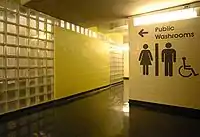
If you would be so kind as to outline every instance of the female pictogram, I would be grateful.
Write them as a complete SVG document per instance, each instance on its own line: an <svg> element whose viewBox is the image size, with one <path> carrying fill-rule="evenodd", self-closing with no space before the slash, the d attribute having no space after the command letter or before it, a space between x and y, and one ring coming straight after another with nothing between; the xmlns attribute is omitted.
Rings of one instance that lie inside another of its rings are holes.
<svg viewBox="0 0 200 137"><path fill-rule="evenodd" d="M149 65L152 65L151 61L153 61L153 58L150 50L148 50L148 45L146 44L143 45L144 50L142 50L139 56L140 65L144 66L143 67L143 75L148 75L149 73Z"/></svg>

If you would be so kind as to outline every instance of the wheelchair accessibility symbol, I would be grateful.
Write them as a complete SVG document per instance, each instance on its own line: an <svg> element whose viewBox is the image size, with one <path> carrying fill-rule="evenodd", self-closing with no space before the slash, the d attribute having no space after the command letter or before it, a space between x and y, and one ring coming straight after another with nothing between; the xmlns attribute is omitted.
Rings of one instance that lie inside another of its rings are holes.
<svg viewBox="0 0 200 137"><path fill-rule="evenodd" d="M192 65L186 65L186 57L182 57L183 65L179 67L179 74L183 77L187 78L193 76L191 75L195 76L198 76L199 74L195 72L195 70L190 66Z"/></svg>

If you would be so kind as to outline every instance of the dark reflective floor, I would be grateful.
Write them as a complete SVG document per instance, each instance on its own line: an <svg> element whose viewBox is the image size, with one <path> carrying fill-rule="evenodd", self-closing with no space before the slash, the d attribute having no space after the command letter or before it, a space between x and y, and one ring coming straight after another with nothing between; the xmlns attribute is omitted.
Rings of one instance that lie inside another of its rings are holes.
<svg viewBox="0 0 200 137"><path fill-rule="evenodd" d="M39 112L31 114L26 114L23 116L7 120L0 120L0 137L200 137L200 120L196 119L188 118L180 116L175 116L163 113L157 112L139 107L131 107L129 116L122 111L123 101L122 95L123 93L123 85L118 85L106 90L102 92L89 97L84 98L67 104L43 110Z"/></svg>

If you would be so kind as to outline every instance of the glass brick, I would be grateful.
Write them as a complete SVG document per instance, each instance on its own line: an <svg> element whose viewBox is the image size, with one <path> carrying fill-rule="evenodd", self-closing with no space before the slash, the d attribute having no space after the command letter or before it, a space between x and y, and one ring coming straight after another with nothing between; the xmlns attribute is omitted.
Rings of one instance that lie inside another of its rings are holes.
<svg viewBox="0 0 200 137"><path fill-rule="evenodd" d="M38 61L38 65L39 67L43 67L46 66L46 60L44 59L39 59Z"/></svg>
<svg viewBox="0 0 200 137"><path fill-rule="evenodd" d="M10 111L18 109L17 108L17 103L19 102L15 101L11 101L13 102L8 102L7 104L8 106L8 110ZM15 136L11 135L13 136L11 137L16 137L16 134Z"/></svg>
<svg viewBox="0 0 200 137"><path fill-rule="evenodd" d="M27 17L21 16L19 18L19 24L27 26L27 21L28 21Z"/></svg>
<svg viewBox="0 0 200 137"><path fill-rule="evenodd" d="M0 22L0 31L3 32L4 30L4 23L2 22Z"/></svg>
<svg viewBox="0 0 200 137"><path fill-rule="evenodd" d="M47 57L53 58L54 56L54 52L52 51L47 51Z"/></svg>
<svg viewBox="0 0 200 137"><path fill-rule="evenodd" d="M0 103L0 114L6 112L6 104L4 103Z"/></svg>
<svg viewBox="0 0 200 137"><path fill-rule="evenodd" d="M46 39L46 33L41 31L39 31L39 38L42 39Z"/></svg>
<svg viewBox="0 0 200 137"><path fill-rule="evenodd" d="M37 57L38 51L37 49L30 49L29 52L29 56L32 57Z"/></svg>
<svg viewBox="0 0 200 137"><path fill-rule="evenodd" d="M19 69L19 76L20 78L25 77L29 76L28 75L28 69Z"/></svg>
<svg viewBox="0 0 200 137"><path fill-rule="evenodd" d="M38 83L39 85L44 84L44 78L43 77L39 77L38 79ZM38 71L38 73L39 73L39 72ZM43 75L44 75L44 74L43 73Z"/></svg>
<svg viewBox="0 0 200 137"><path fill-rule="evenodd" d="M2 34L0 34L0 43L4 43L4 35Z"/></svg>
<svg viewBox="0 0 200 137"><path fill-rule="evenodd" d="M9 22L16 23L16 13L8 12L7 13L7 21Z"/></svg>
<svg viewBox="0 0 200 137"><path fill-rule="evenodd" d="M46 80L47 80L47 84L53 84L54 82L54 78L52 77L47 77Z"/></svg>
<svg viewBox="0 0 200 137"><path fill-rule="evenodd" d="M39 22L39 29L43 31L45 31L45 23L43 22Z"/></svg>
<svg viewBox="0 0 200 137"><path fill-rule="evenodd" d="M23 48L19 47L19 56L28 56L28 49L27 48Z"/></svg>
<svg viewBox="0 0 200 137"><path fill-rule="evenodd" d="M26 67L30 64L28 64L28 59L26 58L19 58L19 67Z"/></svg>
<svg viewBox="0 0 200 137"><path fill-rule="evenodd" d="M0 45L0 55L4 55L4 46L2 45Z"/></svg>
<svg viewBox="0 0 200 137"><path fill-rule="evenodd" d="M0 7L2 8L6 7L6 0L0 0Z"/></svg>
<svg viewBox="0 0 200 137"><path fill-rule="evenodd" d="M17 73L16 69L7 69L6 73L7 71L7 78L16 78L17 77Z"/></svg>
<svg viewBox="0 0 200 137"><path fill-rule="evenodd" d="M6 85L5 81L0 81L0 92L4 91L5 89Z"/></svg>
<svg viewBox="0 0 200 137"><path fill-rule="evenodd" d="M32 105L36 104L36 97L31 97L30 100L30 104Z"/></svg>
<svg viewBox="0 0 200 137"><path fill-rule="evenodd" d="M13 47L7 46L6 50L7 49L6 53L7 51L7 55L17 56L16 55L16 47Z"/></svg>
<svg viewBox="0 0 200 137"><path fill-rule="evenodd" d="M13 100L17 98L17 90L11 90L7 91L7 99L10 100L8 101Z"/></svg>
<svg viewBox="0 0 200 137"><path fill-rule="evenodd" d="M49 94L47 94L47 100L52 100L53 98L51 93Z"/></svg>
<svg viewBox="0 0 200 137"><path fill-rule="evenodd" d="M37 69L29 69L29 77L36 77L37 75Z"/></svg>
<svg viewBox="0 0 200 137"><path fill-rule="evenodd" d="M53 28L52 30L53 26L51 24L47 24L47 31L49 32L53 32Z"/></svg>
<svg viewBox="0 0 200 137"><path fill-rule="evenodd" d="M38 43L38 40L36 39L30 39L29 45L32 47L37 47Z"/></svg>
<svg viewBox="0 0 200 137"><path fill-rule="evenodd" d="M48 23L52 24L52 20L51 19L47 19L47 23Z"/></svg>
<svg viewBox="0 0 200 137"><path fill-rule="evenodd" d="M37 59L31 59L30 58L29 63L31 67L36 67L37 65Z"/></svg>
<svg viewBox="0 0 200 137"><path fill-rule="evenodd" d="M39 102L44 102L45 100L45 99L44 95L40 95L39 98Z"/></svg>
<svg viewBox="0 0 200 137"><path fill-rule="evenodd" d="M37 12L36 12L32 10L30 11L30 15L32 18L36 18L37 16Z"/></svg>
<svg viewBox="0 0 200 137"><path fill-rule="evenodd" d="M47 33L47 40L53 40L54 39L53 34L49 33Z"/></svg>
<svg viewBox="0 0 200 137"><path fill-rule="evenodd" d="M47 91L48 93L52 92L52 86L50 85L47 86Z"/></svg>
<svg viewBox="0 0 200 137"><path fill-rule="evenodd" d="M35 78L31 78L30 80L29 78L29 86L35 86L36 84L36 79Z"/></svg>
<svg viewBox="0 0 200 137"><path fill-rule="evenodd" d="M60 27L65 28L65 22L62 20L61 19L60 26Z"/></svg>
<svg viewBox="0 0 200 137"><path fill-rule="evenodd" d="M35 28L37 28L37 24L36 20L32 19L30 19L30 27Z"/></svg>
<svg viewBox="0 0 200 137"><path fill-rule="evenodd" d="M44 86L40 86L39 89L39 93L44 93Z"/></svg>
<svg viewBox="0 0 200 137"><path fill-rule="evenodd" d="M5 70L4 69L0 69L0 79L5 78Z"/></svg>
<svg viewBox="0 0 200 137"><path fill-rule="evenodd" d="M53 42L47 42L47 49L53 49L53 47L54 49Z"/></svg>
<svg viewBox="0 0 200 137"><path fill-rule="evenodd" d="M44 76L45 74L45 69L41 68L39 69L38 70L38 76Z"/></svg>
<svg viewBox="0 0 200 137"><path fill-rule="evenodd" d="M44 50L39 50L39 57L43 58L46 57L46 51Z"/></svg>
<svg viewBox="0 0 200 137"><path fill-rule="evenodd" d="M20 88L19 91L19 97L26 97L26 88Z"/></svg>
<svg viewBox="0 0 200 137"><path fill-rule="evenodd" d="M6 92L5 91L1 91L0 94L0 102L5 102L6 100Z"/></svg>
<svg viewBox="0 0 200 137"><path fill-rule="evenodd" d="M36 94L36 92L35 87L31 87L30 90L30 94L31 96Z"/></svg>
<svg viewBox="0 0 200 137"><path fill-rule="evenodd" d="M37 30L31 29L30 30L30 37L32 37L37 38L38 36Z"/></svg>
<svg viewBox="0 0 200 137"><path fill-rule="evenodd" d="M28 45L28 39L27 38L19 37L19 45L26 46Z"/></svg>
<svg viewBox="0 0 200 137"><path fill-rule="evenodd" d="M12 44L16 45L17 43L17 37L15 36L7 35L7 42L8 44Z"/></svg>
<svg viewBox="0 0 200 137"><path fill-rule="evenodd" d="M45 21L45 16L43 15L39 15L39 20L41 21Z"/></svg>
<svg viewBox="0 0 200 137"><path fill-rule="evenodd" d="M16 1L11 0L7 0L7 5L6 5L8 10L10 10L14 12L17 12L18 7L18 3L17 5Z"/></svg>
<svg viewBox="0 0 200 137"><path fill-rule="evenodd" d="M19 30L19 35L28 36L28 29L24 27L21 27L20 25Z"/></svg>
<svg viewBox="0 0 200 137"><path fill-rule="evenodd" d="M47 75L53 75L54 74L53 69L49 68L47 70Z"/></svg>
<svg viewBox="0 0 200 137"><path fill-rule="evenodd" d="M20 100L19 101L19 106L22 108L27 106L27 100L26 99L22 99Z"/></svg>
<svg viewBox="0 0 200 137"><path fill-rule="evenodd" d="M39 48L45 48L46 44L46 42L42 40L39 40Z"/></svg>
<svg viewBox="0 0 200 137"><path fill-rule="evenodd" d="M20 6L19 9L19 13L23 15L27 15L28 11L25 7Z"/></svg>
<svg viewBox="0 0 200 137"><path fill-rule="evenodd" d="M52 60L47 60L47 66L49 67L53 67L54 63L54 61Z"/></svg>
<svg viewBox="0 0 200 137"><path fill-rule="evenodd" d="M7 66L10 67L16 67L17 66L17 62L16 58L7 58Z"/></svg>

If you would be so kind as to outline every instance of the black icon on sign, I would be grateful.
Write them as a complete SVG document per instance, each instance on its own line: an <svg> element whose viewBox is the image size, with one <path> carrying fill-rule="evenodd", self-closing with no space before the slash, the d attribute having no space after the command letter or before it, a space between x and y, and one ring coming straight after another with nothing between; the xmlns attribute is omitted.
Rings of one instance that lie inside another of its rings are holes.
<svg viewBox="0 0 200 137"><path fill-rule="evenodd" d="M143 28L138 34L142 37L144 37L144 34L148 34L148 32L145 32Z"/></svg>
<svg viewBox="0 0 200 137"><path fill-rule="evenodd" d="M153 58L150 50L148 50L148 45L146 44L143 45L144 50L142 50L139 56L140 65L144 66L143 67L143 75L149 75L149 65L152 65L151 61L153 61Z"/></svg>
<svg viewBox="0 0 200 137"><path fill-rule="evenodd" d="M166 63L165 64L165 76L169 76L172 77L173 75L173 63L176 62L176 50L171 48L172 46L172 44L170 43L166 43L165 47L167 48L165 49L163 49L162 52L162 62Z"/></svg>
<svg viewBox="0 0 200 137"><path fill-rule="evenodd" d="M183 77L191 77L192 75L196 76L200 75L199 74L195 72L193 68L192 69L191 65L186 65L186 57L184 57L182 58L183 62L183 64L184 65L180 66L179 70L179 74Z"/></svg>

